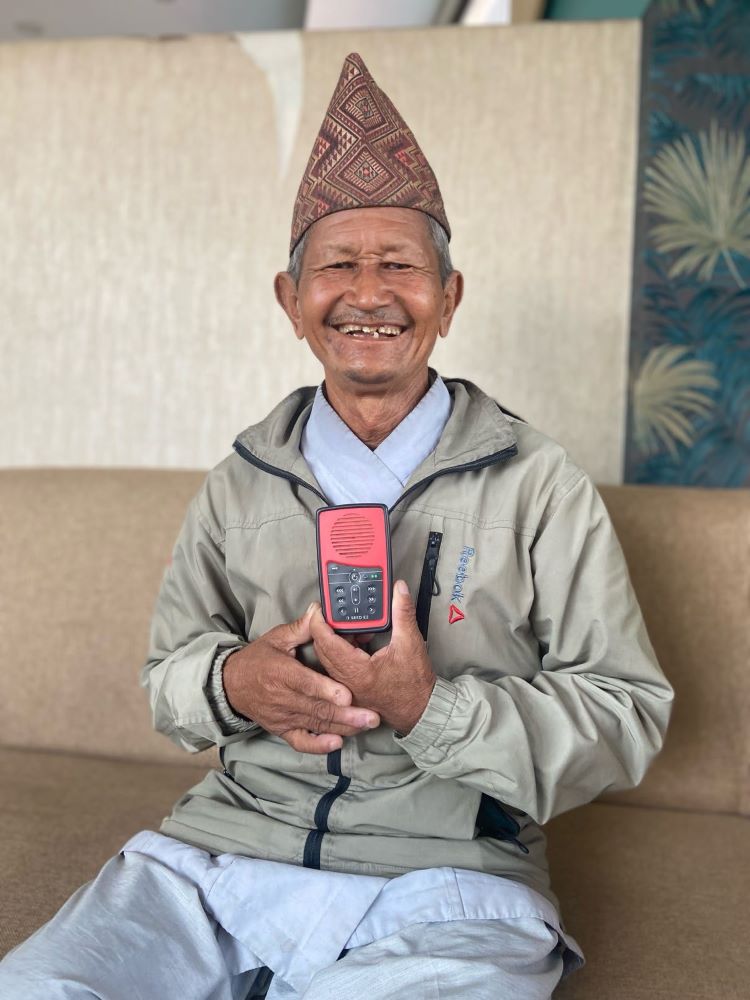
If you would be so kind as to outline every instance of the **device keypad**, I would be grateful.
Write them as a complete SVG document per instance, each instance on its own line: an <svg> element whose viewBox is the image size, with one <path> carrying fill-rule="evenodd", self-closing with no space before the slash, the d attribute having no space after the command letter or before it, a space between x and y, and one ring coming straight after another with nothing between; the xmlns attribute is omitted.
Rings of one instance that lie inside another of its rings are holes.
<svg viewBox="0 0 750 1000"><path fill-rule="evenodd" d="M338 622L358 622L377 621L383 617L383 568L355 566L337 563L329 563L327 567L329 590L333 597L333 619Z"/></svg>

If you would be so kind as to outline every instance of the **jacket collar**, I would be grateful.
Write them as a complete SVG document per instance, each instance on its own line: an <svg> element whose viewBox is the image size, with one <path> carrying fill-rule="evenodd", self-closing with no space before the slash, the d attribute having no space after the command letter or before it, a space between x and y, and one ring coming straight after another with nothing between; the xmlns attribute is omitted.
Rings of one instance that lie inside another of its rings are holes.
<svg viewBox="0 0 750 1000"><path fill-rule="evenodd" d="M406 484L406 488L422 479L443 473L451 468L488 460L495 455L510 457L516 450L516 437L511 423L496 402L469 380L445 378L445 383L452 397L452 409L442 435L435 449L414 471ZM314 478L302 456L300 448L302 432L311 410L317 387L305 386L295 390L281 401L262 421L247 428L238 435L235 444L236 450L248 452L264 464L303 480L315 489Z"/></svg>

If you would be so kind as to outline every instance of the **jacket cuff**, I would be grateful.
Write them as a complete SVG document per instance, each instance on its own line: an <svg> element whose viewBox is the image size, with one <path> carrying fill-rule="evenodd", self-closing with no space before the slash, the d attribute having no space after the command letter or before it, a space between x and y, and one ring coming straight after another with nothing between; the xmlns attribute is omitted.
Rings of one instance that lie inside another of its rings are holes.
<svg viewBox="0 0 750 1000"><path fill-rule="evenodd" d="M444 732L453 714L458 697L457 688L453 683L441 677L438 677L429 700L420 718L410 732L404 736L394 733L395 742L410 755L416 765L420 767L431 767L443 760L449 749L444 740Z"/></svg>
<svg viewBox="0 0 750 1000"><path fill-rule="evenodd" d="M254 728L258 728L258 724L234 712L227 699L223 683L223 666L229 655L244 647L239 645L222 649L216 656L210 669L205 689L206 696L217 723L223 731L223 735L228 736L246 732Z"/></svg>

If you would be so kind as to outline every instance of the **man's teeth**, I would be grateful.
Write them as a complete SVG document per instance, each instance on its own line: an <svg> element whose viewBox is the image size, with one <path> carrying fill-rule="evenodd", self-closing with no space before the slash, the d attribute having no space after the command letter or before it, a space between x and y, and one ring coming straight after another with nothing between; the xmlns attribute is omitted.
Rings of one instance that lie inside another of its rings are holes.
<svg viewBox="0 0 750 1000"><path fill-rule="evenodd" d="M347 324L338 327L339 332L352 335L356 333L360 333L372 336L377 339L381 334L391 337L398 336L401 331L399 327L390 325L374 326L370 326Z"/></svg>

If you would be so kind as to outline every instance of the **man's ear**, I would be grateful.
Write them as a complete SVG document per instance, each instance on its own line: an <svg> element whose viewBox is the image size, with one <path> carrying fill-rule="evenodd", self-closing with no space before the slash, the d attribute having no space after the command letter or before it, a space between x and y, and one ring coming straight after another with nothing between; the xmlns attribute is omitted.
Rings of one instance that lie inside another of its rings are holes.
<svg viewBox="0 0 750 1000"><path fill-rule="evenodd" d="M287 271L281 271L274 278L274 289L276 298L291 322L296 336L300 340L305 339L301 327L301 322L298 298L297 286L292 277Z"/></svg>
<svg viewBox="0 0 750 1000"><path fill-rule="evenodd" d="M447 279L443 292L444 296L444 306L440 324L439 333L442 338L447 336L455 312L463 297L464 281L462 273L455 270L450 273Z"/></svg>

